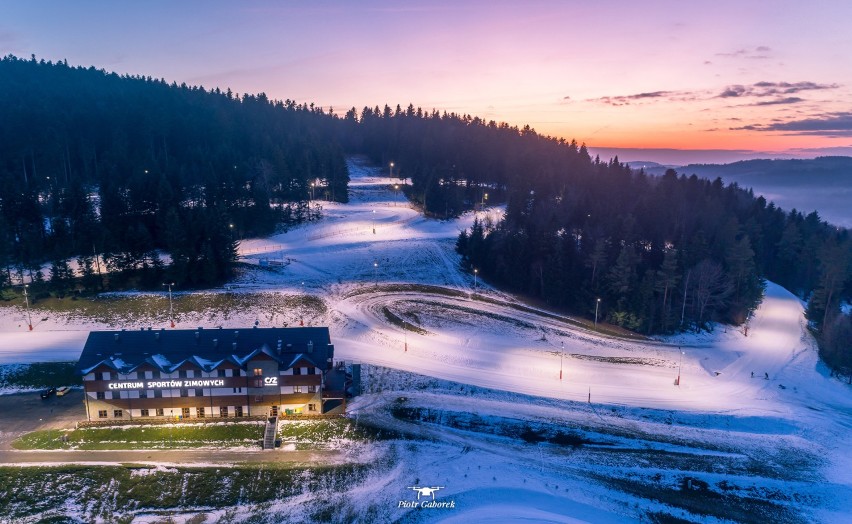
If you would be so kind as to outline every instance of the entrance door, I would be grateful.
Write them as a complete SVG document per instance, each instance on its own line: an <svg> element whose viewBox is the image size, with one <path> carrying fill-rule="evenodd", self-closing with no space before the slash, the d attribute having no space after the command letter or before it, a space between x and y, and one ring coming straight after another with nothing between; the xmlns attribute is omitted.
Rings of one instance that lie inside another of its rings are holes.
<svg viewBox="0 0 852 524"><path fill-rule="evenodd" d="M276 405L270 407L270 416L278 416L278 413L279 407Z"/></svg>

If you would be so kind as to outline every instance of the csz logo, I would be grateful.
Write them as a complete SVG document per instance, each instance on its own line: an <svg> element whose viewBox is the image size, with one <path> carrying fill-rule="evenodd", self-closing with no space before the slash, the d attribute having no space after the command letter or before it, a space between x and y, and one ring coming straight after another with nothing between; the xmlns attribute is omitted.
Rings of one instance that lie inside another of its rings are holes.
<svg viewBox="0 0 852 524"><path fill-rule="evenodd" d="M263 383L264 381L264 386L277 386L278 384L278 377L265 377Z"/></svg>

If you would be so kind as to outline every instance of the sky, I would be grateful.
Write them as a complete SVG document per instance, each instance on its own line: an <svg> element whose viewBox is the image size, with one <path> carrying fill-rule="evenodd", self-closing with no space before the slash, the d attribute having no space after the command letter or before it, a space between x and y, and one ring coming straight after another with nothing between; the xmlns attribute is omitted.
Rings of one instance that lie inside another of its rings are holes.
<svg viewBox="0 0 852 524"><path fill-rule="evenodd" d="M528 124L542 134L577 140L601 151L622 153L620 159L661 161L691 150L688 161L723 161L751 157L802 157L852 153L852 4L849 0L773 1L533 1L278 1L27 2L0 0L0 54L56 60L123 73L137 74L246 93L264 92L271 98L313 103L342 113L350 107L407 105L467 114L520 126Z"/></svg>

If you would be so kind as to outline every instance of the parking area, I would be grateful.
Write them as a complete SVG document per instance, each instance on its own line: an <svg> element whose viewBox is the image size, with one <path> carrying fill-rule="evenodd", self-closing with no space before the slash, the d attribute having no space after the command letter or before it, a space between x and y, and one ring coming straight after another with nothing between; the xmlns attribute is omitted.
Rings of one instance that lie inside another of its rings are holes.
<svg viewBox="0 0 852 524"><path fill-rule="evenodd" d="M82 390L74 389L62 397L53 395L47 399L42 399L38 391L8 395L0 395L0 449L9 449L12 441L23 433L43 429L73 428L76 422L85 419L84 399Z"/></svg>

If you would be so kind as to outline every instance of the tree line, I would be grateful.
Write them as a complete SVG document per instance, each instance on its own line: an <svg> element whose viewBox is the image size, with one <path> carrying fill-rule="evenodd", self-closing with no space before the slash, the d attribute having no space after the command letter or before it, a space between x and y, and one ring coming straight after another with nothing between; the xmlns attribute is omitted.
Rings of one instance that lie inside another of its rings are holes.
<svg viewBox="0 0 852 524"><path fill-rule="evenodd" d="M86 288L99 289L108 282L113 287L129 284L150 288L167 279L187 287L221 283L231 276L236 258L236 243L242 236L263 235L316 216L316 206L310 204L310 196L346 202L348 175L342 150L335 138L331 115L310 105L268 100L265 94L239 96L231 92L173 83L151 77L120 75L93 68L71 67L66 63L6 56L0 60L0 248L1 283L50 282L54 290L63 290L81 272ZM162 262L165 254L172 260L167 268ZM80 268L72 273L69 260Z"/></svg>

